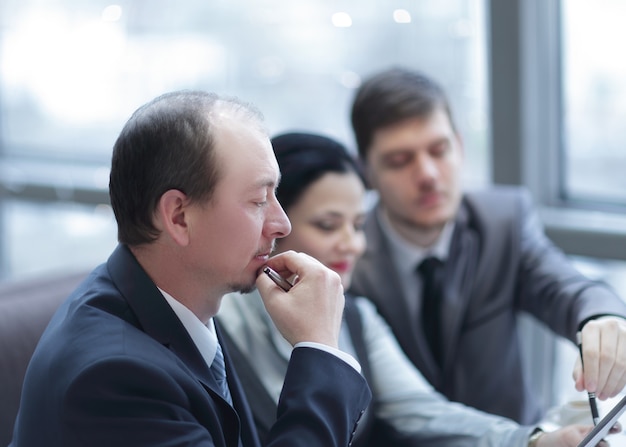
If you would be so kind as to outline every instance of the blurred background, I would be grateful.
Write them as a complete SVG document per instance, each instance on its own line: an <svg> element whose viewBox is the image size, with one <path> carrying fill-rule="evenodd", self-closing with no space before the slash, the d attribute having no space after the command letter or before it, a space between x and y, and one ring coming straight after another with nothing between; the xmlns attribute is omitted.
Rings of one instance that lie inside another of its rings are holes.
<svg viewBox="0 0 626 447"><path fill-rule="evenodd" d="M448 91L466 147L466 188L475 188L494 183L523 184L530 187L550 236L589 276L609 282L626 298L626 114L626 58L620 56L626 36L626 3L622 0L342 0L178 0L86 1L72 0L0 0L0 280L14 280L90 268L105 260L116 244L116 231L107 191L111 148L120 129L135 108L163 92L178 89L202 89L238 96L259 106L272 133L298 129L326 132L354 148L349 122L349 107L356 88L365 76L393 65L417 68L438 79ZM557 351L566 359L544 358L566 372L559 378L571 388L567 349ZM550 397L558 400L564 392L549 379Z"/></svg>

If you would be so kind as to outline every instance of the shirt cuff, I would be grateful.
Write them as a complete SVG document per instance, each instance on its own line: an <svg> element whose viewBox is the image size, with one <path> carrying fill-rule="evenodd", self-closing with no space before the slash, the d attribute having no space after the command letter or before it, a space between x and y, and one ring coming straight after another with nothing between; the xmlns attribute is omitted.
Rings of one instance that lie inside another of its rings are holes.
<svg viewBox="0 0 626 447"><path fill-rule="evenodd" d="M361 373L361 367L358 361L354 357L347 353L333 347L319 343L313 342L298 342L294 347L294 349L300 347L306 347L310 348L317 349L327 352L339 358L350 365L352 367L358 372Z"/></svg>
<svg viewBox="0 0 626 447"><path fill-rule="evenodd" d="M603 317L615 317L619 318L626 319L623 315L611 314L597 314L589 317L585 319L579 324L578 328L578 332L580 332L584 326L584 325L590 321Z"/></svg>

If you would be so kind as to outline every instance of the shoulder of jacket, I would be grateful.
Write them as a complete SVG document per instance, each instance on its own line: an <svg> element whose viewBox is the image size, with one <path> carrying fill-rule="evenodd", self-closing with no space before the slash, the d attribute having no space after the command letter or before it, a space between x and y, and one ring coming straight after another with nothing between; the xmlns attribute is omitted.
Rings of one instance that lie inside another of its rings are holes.
<svg viewBox="0 0 626 447"><path fill-rule="evenodd" d="M480 203L493 203L494 200L501 201L516 201L526 197L530 197L529 191L525 187L509 185L498 185L487 189L467 191L464 195L464 199L471 202Z"/></svg>
<svg viewBox="0 0 626 447"><path fill-rule="evenodd" d="M458 229L470 228L476 230L480 234L489 234L491 238L505 237L520 226L531 210L532 202L527 190L521 187L505 186L499 186L484 190L467 192L464 195L457 214L456 221Z"/></svg>

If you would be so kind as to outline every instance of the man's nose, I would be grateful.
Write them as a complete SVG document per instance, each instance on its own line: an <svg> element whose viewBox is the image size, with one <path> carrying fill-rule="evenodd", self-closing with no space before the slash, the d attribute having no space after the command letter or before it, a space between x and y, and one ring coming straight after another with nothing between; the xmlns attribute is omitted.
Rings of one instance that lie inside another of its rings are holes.
<svg viewBox="0 0 626 447"><path fill-rule="evenodd" d="M270 231L271 236L276 239L286 237L291 231L291 224L285 212L282 207L275 199L272 204L272 211L269 219Z"/></svg>
<svg viewBox="0 0 626 447"><path fill-rule="evenodd" d="M437 178L438 174L438 170L437 163L427 154L421 154L415 158L414 167L413 166L414 178L419 182L428 182L433 180Z"/></svg>

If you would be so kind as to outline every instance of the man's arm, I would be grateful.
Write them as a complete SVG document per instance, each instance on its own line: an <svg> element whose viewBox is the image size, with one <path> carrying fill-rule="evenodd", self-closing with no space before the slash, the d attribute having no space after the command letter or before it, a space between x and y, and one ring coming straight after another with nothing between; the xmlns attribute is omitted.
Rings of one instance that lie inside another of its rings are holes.
<svg viewBox="0 0 626 447"><path fill-rule="evenodd" d="M306 254L288 251L274 257L267 262L283 276L293 276L297 278L292 288L285 292L262 273L257 279L257 287L267 310L277 328L286 340L294 346L278 406L277 422L270 432L268 445L294 445L326 447L348 445L353 437L356 425L371 399L371 393L364 378L359 373L360 365L351 359L345 361L336 354L345 301L341 279L337 274ZM292 438L289 431L297 426L298 436Z"/></svg>
<svg viewBox="0 0 626 447"><path fill-rule="evenodd" d="M269 434L268 446L319 447L337 447L349 445L356 429L357 424L371 398L371 393L364 378L350 365L332 354L318 349L304 347L293 349L283 388L278 404L277 419Z"/></svg>
<svg viewBox="0 0 626 447"><path fill-rule="evenodd" d="M607 285L586 278L575 269L565 255L546 237L528 196L522 194L520 216L523 220L522 227L522 259L518 281L521 307L531 312L557 333L575 342L576 334L582 323L586 322L582 329L584 376L579 360L575 366L573 374L577 389L595 392L600 399L612 398L626 386L626 304Z"/></svg>

